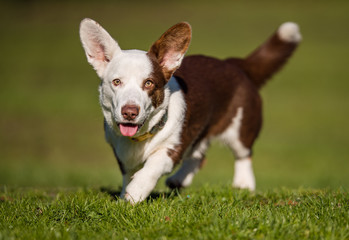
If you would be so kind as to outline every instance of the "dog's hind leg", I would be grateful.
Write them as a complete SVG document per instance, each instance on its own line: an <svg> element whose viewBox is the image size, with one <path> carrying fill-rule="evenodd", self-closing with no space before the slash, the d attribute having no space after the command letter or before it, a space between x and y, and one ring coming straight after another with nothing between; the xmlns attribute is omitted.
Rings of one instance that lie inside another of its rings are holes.
<svg viewBox="0 0 349 240"><path fill-rule="evenodd" d="M201 142L184 157L183 162L180 168L173 176L169 177L166 181L166 185L172 189L178 188L185 187L189 186L192 182L195 175L202 166L205 161L205 153L209 145L208 140L204 140Z"/></svg>
<svg viewBox="0 0 349 240"><path fill-rule="evenodd" d="M244 144L241 140L243 131L241 131L244 123L243 118L244 112L242 107L239 107L233 120L232 124L227 129L221 136L221 138L231 149L235 156L235 161L234 176L232 186L238 188L244 189L255 190L255 179L252 166L251 151L252 144L257 135L259 130L259 126L256 127L257 131L254 131L253 138L250 144ZM251 123L249 124L250 128L251 128Z"/></svg>

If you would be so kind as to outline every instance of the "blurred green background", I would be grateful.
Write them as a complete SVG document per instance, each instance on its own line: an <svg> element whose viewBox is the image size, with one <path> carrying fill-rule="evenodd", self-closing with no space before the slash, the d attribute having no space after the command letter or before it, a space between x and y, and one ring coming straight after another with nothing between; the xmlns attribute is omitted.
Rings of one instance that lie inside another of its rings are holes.
<svg viewBox="0 0 349 240"><path fill-rule="evenodd" d="M99 106L97 88L100 80L87 62L79 40L78 30L80 21L86 17L93 18L105 27L124 49L136 48L146 50L167 28L180 21L187 21L193 26L193 38L188 54L203 54L223 58L231 56L246 56L267 38L284 21L295 21L300 25L304 40L285 68L261 91L264 101L264 127L254 149L254 165L258 190L284 186L294 188L302 186L314 188L335 187L349 188L349 140L349 124L345 123L349 116L349 69L348 65L349 47L349 1L278 1L274 0L262 1L71 1L22 1L0 2L0 50L0 185L27 187L70 187L83 186L90 187L109 186L117 189L121 182L121 176L111 150L104 140L101 111ZM232 181L234 163L230 152L223 145L215 144L208 153L208 162L194 181L194 188L206 183L215 184L226 184Z"/></svg>

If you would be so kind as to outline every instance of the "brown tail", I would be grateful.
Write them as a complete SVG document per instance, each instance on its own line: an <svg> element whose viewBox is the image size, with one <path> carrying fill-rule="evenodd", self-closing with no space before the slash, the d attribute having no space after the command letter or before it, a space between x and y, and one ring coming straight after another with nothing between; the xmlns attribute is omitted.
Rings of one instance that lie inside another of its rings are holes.
<svg viewBox="0 0 349 240"><path fill-rule="evenodd" d="M250 54L246 59L241 62L242 66L247 74L250 78L255 84L258 88L262 87L271 76L279 70L286 62L298 45L302 38L297 24L290 22L286 22L280 26L276 32L263 44Z"/></svg>

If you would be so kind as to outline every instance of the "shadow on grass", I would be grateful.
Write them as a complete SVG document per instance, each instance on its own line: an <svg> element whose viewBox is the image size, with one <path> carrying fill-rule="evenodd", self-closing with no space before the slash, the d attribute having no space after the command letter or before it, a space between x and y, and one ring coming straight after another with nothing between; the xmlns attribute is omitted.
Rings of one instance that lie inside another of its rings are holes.
<svg viewBox="0 0 349 240"><path fill-rule="evenodd" d="M180 190L178 189L174 189L167 192L153 192L147 197L146 201L150 201L160 199L167 199L177 197L180 195ZM120 199L121 189L116 190L106 187L101 187L100 190L101 192L109 194L113 199L113 200L117 200L116 201Z"/></svg>

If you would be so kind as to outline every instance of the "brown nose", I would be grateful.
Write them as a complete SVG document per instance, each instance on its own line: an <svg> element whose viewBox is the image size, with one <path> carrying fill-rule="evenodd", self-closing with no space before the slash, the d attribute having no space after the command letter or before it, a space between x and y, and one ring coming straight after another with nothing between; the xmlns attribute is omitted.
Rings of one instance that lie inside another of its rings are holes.
<svg viewBox="0 0 349 240"><path fill-rule="evenodd" d="M122 115L125 120L133 120L138 116L139 112L139 106L135 105L126 105L122 107L121 111Z"/></svg>

